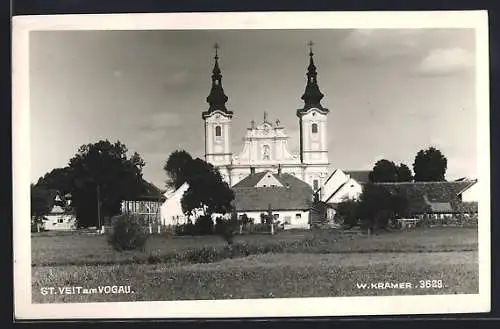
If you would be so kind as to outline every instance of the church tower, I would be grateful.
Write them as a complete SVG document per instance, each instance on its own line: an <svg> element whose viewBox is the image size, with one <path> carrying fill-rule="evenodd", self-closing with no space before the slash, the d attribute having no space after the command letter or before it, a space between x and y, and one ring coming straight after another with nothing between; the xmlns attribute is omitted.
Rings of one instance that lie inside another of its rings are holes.
<svg viewBox="0 0 500 329"><path fill-rule="evenodd" d="M218 51L219 47L217 43L215 46L215 61L211 79L211 88L210 93L206 99L209 105L209 109L201 114L204 121L205 131L205 161L218 167L224 179L228 182L230 177L229 168L231 163L232 155L230 147L231 143L230 137L231 135L231 124L233 113L226 108L226 103L228 99L224 92L222 84L222 76L218 61Z"/></svg>
<svg viewBox="0 0 500 329"><path fill-rule="evenodd" d="M304 102L303 108L298 109L296 113L299 119L300 139L300 159L304 169L304 180L312 186L314 190L320 189L327 177L329 164L328 152L327 123L327 116L330 111L322 106L321 101L324 96L320 91L317 78L317 72L313 57L314 54L312 50L313 43L309 41L309 65L307 69L307 82L305 91L301 98Z"/></svg>

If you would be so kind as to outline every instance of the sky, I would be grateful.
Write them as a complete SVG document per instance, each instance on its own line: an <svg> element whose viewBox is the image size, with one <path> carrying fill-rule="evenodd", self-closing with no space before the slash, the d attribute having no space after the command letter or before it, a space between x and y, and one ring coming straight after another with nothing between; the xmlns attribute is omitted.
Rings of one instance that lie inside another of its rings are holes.
<svg viewBox="0 0 500 329"><path fill-rule="evenodd" d="M201 113L209 108L206 102L210 89L215 41L220 45L219 54L225 92L229 99L226 107L233 112L232 152L237 154L243 150L242 138L252 119L260 123L266 111L270 120L279 119L290 137L289 150L298 152L298 121L295 112L304 105L300 98L304 91L308 61L308 40L314 41L314 55L320 89L325 96L321 104L330 110L328 117L329 156L332 171L336 168L347 170L370 170L376 161L384 158L411 166L418 151L433 146L441 150L448 160L447 179L476 176L476 132L475 51L474 30L464 29L324 29L320 30L275 30L103 31L37 31L30 34L30 114L31 178L33 182L52 169L65 166L81 145L105 139L124 142L130 153L137 152L145 159L144 177L163 189L167 177L162 168L170 153L177 149L184 149L194 156L204 157L204 128Z"/></svg>

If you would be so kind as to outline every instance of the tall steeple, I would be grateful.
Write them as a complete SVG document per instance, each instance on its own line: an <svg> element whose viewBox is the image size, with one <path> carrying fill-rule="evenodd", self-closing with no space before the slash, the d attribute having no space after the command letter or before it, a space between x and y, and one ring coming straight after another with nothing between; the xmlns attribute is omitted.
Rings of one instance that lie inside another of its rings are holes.
<svg viewBox="0 0 500 329"><path fill-rule="evenodd" d="M307 82L306 86L305 91L301 98L304 102L304 108L297 111L304 112L314 107L324 111L329 111L321 106L321 101L324 96L320 91L317 79L317 72L316 67L314 63L312 47L314 45L312 41L308 42L309 50L309 58L310 56L309 65L307 71Z"/></svg>
<svg viewBox="0 0 500 329"><path fill-rule="evenodd" d="M208 111L203 112L201 116L205 117L209 115L215 111L221 111L229 115L233 115L233 112L227 110L226 105L228 98L225 94L222 85L222 76L218 60L219 59L218 52L219 46L217 43L214 45L215 51L215 61L211 76L212 82L210 93L206 99L209 104L209 108Z"/></svg>

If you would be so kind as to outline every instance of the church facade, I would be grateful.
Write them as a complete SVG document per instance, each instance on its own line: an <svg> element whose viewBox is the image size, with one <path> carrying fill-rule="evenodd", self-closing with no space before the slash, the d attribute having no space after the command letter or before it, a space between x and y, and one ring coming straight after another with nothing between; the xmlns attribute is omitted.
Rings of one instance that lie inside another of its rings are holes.
<svg viewBox="0 0 500 329"><path fill-rule="evenodd" d="M222 76L218 61L217 46L213 71L211 90L207 100L209 108L201 114L204 121L205 137L205 160L218 168L225 181L232 187L250 174L267 171L290 174L308 183L314 190L318 190L327 179L329 167L327 118L329 110L321 105L321 101L324 96L319 89L316 66L314 62L312 46L310 42L309 63L306 76L307 81L304 93L301 98L304 102L303 106L295 111L300 133L299 154L294 154L288 150L288 136L285 129L278 120L271 122L265 112L263 120L259 125L252 121L243 139L244 143L242 149L239 153L233 153L231 146L231 128L234 112L225 107L228 100L222 85Z"/></svg>

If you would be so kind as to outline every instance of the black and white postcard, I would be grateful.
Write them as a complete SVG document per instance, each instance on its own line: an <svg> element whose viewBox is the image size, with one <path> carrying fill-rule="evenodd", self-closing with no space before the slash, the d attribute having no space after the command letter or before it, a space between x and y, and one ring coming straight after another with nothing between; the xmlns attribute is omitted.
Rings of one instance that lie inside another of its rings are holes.
<svg viewBox="0 0 500 329"><path fill-rule="evenodd" d="M13 18L13 134L15 317L20 319L305 317L318 316L471 313L490 311L490 229L488 19L486 11L438 12L277 12L19 16Z"/></svg>

